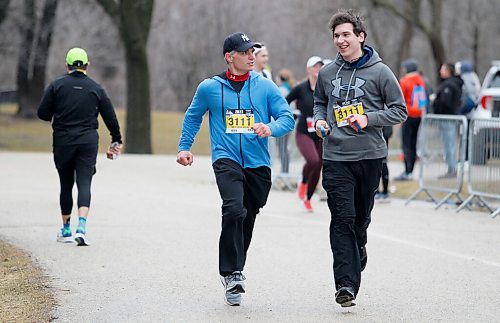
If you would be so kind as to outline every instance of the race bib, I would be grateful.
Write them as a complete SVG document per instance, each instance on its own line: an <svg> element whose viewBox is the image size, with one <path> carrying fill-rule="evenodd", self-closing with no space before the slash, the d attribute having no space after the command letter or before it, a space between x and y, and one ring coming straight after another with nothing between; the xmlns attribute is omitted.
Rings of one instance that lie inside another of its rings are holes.
<svg viewBox="0 0 500 323"><path fill-rule="evenodd" d="M335 117L337 124L338 127L342 127L348 125L347 117L351 115L362 115L364 112L363 106L361 102L353 101L355 102L351 102L347 102L342 104L342 106L337 105L334 107Z"/></svg>
<svg viewBox="0 0 500 323"><path fill-rule="evenodd" d="M226 112L226 133L254 133L253 125L255 120L254 115L253 109L228 109Z"/></svg>
<svg viewBox="0 0 500 323"><path fill-rule="evenodd" d="M315 128L314 127L314 122L313 117L307 117L306 120L307 127L307 131L310 133L316 132Z"/></svg>

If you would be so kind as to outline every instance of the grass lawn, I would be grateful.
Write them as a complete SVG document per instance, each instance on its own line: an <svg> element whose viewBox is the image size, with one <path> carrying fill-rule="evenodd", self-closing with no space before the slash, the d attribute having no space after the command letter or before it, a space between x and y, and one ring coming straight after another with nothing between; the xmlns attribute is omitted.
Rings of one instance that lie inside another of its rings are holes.
<svg viewBox="0 0 500 323"><path fill-rule="evenodd" d="M15 151L52 152L52 130L50 124L39 119L27 120L18 119L15 117L16 105L0 105L0 150ZM153 152L156 154L177 154L177 147L181 130L183 118L183 113L173 112L164 112L154 111L152 114L152 140ZM193 154L210 155L210 142L208 128L208 119L206 116L192 148ZM110 144L110 137L102 119L99 119L100 151L104 152ZM117 115L121 128L122 134L124 137L126 133L125 124L125 111L122 109L117 109ZM126 151L126 137L124 141Z"/></svg>
<svg viewBox="0 0 500 323"><path fill-rule="evenodd" d="M15 117L16 105L0 105L0 150L15 151L52 152L52 130L50 124L37 119L31 120L23 120ZM176 154L184 114L179 112L152 111L152 145L154 154ZM201 129L197 136L192 150L195 155L210 155L210 141L208 127L208 116L205 116ZM417 181L399 182L390 181L390 185L394 185L397 189L392 196L406 199L419 188ZM399 161L400 141L400 126L394 126L394 133L390 141L391 161ZM110 136L101 118L99 123L100 145L100 150L103 154L110 142ZM117 108L117 116L119 120L126 150L125 110ZM440 197L445 195L437 192L436 196ZM466 196L466 192L465 185L462 193ZM391 178L399 174L391 173ZM424 198L423 193L419 198Z"/></svg>
<svg viewBox="0 0 500 323"><path fill-rule="evenodd" d="M16 105L0 105L0 150L15 151L52 152L52 130L50 124L39 119L27 120L15 118ZM179 112L152 111L152 145L154 154L176 154L184 114ZM192 151L196 155L210 155L210 141L208 127L208 117L206 116L194 143ZM407 198L418 189L418 183L412 180L411 182L396 183L397 189L394 195L403 198ZM101 118L99 122L100 146L101 153L105 152L110 142L110 136ZM395 126L393 135L390 141L390 151L398 151L400 143L400 128ZM117 109L117 116L119 120L126 150L125 110ZM399 155L392 155L390 160L397 160Z"/></svg>

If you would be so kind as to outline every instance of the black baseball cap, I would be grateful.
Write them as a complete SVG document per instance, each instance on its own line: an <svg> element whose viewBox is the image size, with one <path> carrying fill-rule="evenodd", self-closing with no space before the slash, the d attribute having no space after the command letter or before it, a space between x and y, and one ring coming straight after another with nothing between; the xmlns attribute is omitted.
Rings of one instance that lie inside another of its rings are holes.
<svg viewBox="0 0 500 323"><path fill-rule="evenodd" d="M228 36L224 41L223 50L223 54L233 51L241 52L245 52L250 48L255 47L260 48L262 44L251 41L249 37L244 33L240 32L236 32Z"/></svg>

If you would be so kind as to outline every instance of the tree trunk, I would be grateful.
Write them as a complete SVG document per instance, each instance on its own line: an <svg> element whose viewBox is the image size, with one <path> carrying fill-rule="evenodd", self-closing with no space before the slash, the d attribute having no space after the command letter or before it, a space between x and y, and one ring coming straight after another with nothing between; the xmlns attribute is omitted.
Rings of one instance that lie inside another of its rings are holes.
<svg viewBox="0 0 500 323"><path fill-rule="evenodd" d="M125 48L127 83L127 104L126 137L125 148L128 153L143 153L148 154L152 153L151 138L151 123L149 73L147 53L147 42L149 35L153 6L153 0L123 0L119 2L112 0L97 0L115 23L120 33Z"/></svg>
<svg viewBox="0 0 500 323"><path fill-rule="evenodd" d="M16 116L27 119L35 118L37 114L37 108L44 91L45 83L45 75L49 49L50 47L58 0L46 0L44 6L37 37L35 44L33 44L35 36L33 32L35 27L34 4L32 0L26 1L26 7L31 13L27 12L26 17L32 13L32 17L28 34L32 34L25 38L26 44L21 44L22 50L28 58L26 63L20 55L19 67L18 71L21 71L22 76L22 80L18 79L18 86L19 108ZM26 48L35 50L25 53Z"/></svg>
<svg viewBox="0 0 500 323"><path fill-rule="evenodd" d="M413 25L407 21L405 21L405 26L403 32L402 37L398 51L398 57L397 66L401 66L401 64L404 60L409 58L412 38L413 36ZM400 74L400 68L397 73L398 76L402 76Z"/></svg>
<svg viewBox="0 0 500 323"><path fill-rule="evenodd" d="M411 45L413 34L414 22L409 20L405 19L405 24L400 45L398 52L398 59L397 66L400 66L402 61L410 57L411 49ZM420 17L420 0L407 0L405 3L406 16L411 17ZM400 75L400 69L397 74Z"/></svg>
<svg viewBox="0 0 500 323"><path fill-rule="evenodd" d="M147 41L149 34L152 10L152 1L146 0L123 0L120 7L121 27L120 32L124 43L127 68L127 120L126 135L127 141L126 150L130 153L143 153L152 154L151 137L151 119L149 73L147 54Z"/></svg>
<svg viewBox="0 0 500 323"><path fill-rule="evenodd" d="M7 13L7 11L9 6L10 0L0 0L0 25L5 18Z"/></svg>
<svg viewBox="0 0 500 323"><path fill-rule="evenodd" d="M30 100L30 84L29 80L30 66L32 50L32 46L34 38L35 22L34 0L24 0L23 18L19 25L21 38L18 55L17 76L17 86L18 108L17 115L24 118L25 112L29 110Z"/></svg>
<svg viewBox="0 0 500 323"><path fill-rule="evenodd" d="M146 48L138 48L132 49L130 48L126 50L127 75L127 107L126 130L126 151L130 153L152 154L151 139L151 120L150 97L149 76L148 61L146 55Z"/></svg>
<svg viewBox="0 0 500 323"><path fill-rule="evenodd" d="M480 34L479 29L480 25L478 16L479 16L477 8L475 8L470 2L469 5L469 11L471 14L471 22L473 31L472 34L472 52L473 62L472 62L476 71L478 66L479 60L479 44Z"/></svg>

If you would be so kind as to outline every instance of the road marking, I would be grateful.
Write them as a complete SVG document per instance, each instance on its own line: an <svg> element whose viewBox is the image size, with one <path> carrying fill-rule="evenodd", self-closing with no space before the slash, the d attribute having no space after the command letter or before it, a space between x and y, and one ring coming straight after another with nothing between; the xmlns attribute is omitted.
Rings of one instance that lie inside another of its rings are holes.
<svg viewBox="0 0 500 323"><path fill-rule="evenodd" d="M381 234L372 232L370 232L370 236L380 239L392 242L403 244L411 247L428 251L435 252L469 261L476 261L488 265L500 268L500 263L483 259L468 255L441 249L434 248L416 243L396 238Z"/></svg>
<svg viewBox="0 0 500 323"><path fill-rule="evenodd" d="M500 268L500 263L483 259L468 255L441 249L434 248L417 243L393 237L382 234L377 233L370 230L369 235L376 238L392 242L406 245L415 248L438 253L457 258L469 261L476 261L487 265L496 267ZM292 220L303 223L324 226L328 226L330 222L320 221L312 221L312 219L296 218L291 217L282 215L270 214L266 212L265 217L281 218L280 219ZM315 220L321 220L316 218Z"/></svg>

